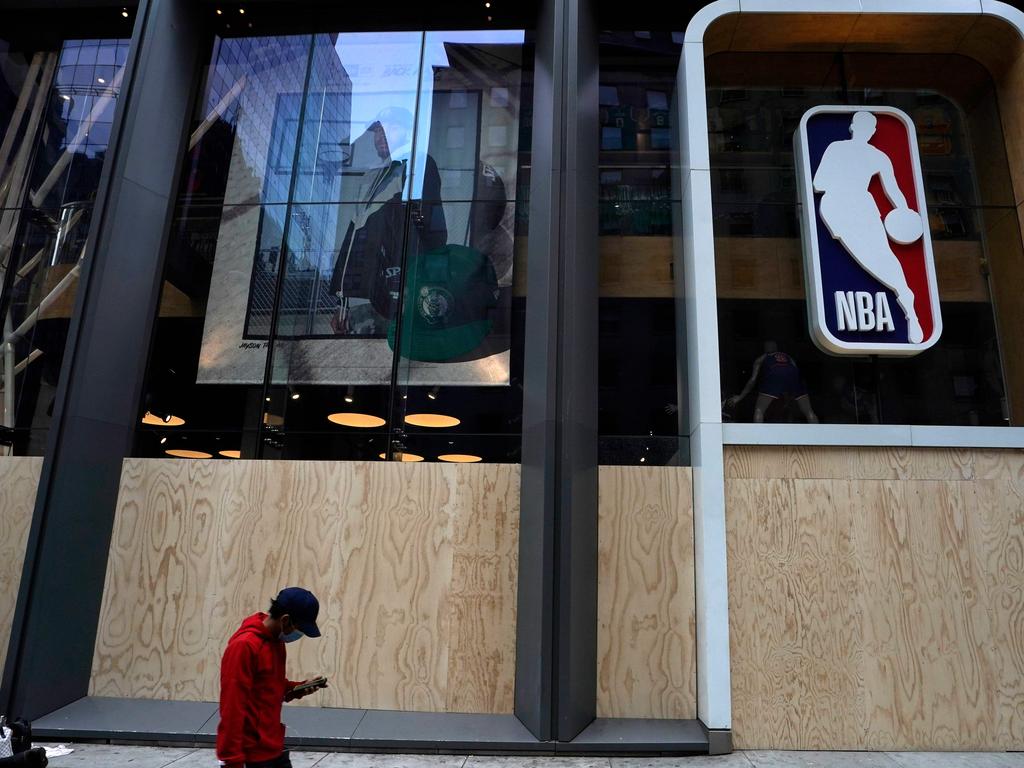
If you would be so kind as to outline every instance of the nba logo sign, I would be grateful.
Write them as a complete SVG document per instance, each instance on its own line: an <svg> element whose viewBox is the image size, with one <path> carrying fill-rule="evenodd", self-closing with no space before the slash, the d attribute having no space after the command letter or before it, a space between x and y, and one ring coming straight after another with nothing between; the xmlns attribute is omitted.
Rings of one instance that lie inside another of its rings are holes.
<svg viewBox="0 0 1024 768"><path fill-rule="evenodd" d="M801 211L809 324L813 340L822 350L835 355L914 355L936 344L941 332L941 316L915 128L910 118L900 110L887 107L819 106L804 113L794 140Z"/></svg>

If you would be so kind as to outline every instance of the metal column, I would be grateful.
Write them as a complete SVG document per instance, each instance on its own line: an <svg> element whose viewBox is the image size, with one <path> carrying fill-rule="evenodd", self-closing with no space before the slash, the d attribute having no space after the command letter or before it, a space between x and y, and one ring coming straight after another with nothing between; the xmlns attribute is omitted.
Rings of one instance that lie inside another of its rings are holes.
<svg viewBox="0 0 1024 768"><path fill-rule="evenodd" d="M597 438L598 244L597 240L598 156L598 37L589 0L546 0L543 4L537 34L527 288L527 306L518 619L515 713L538 739L570 741L596 717L598 457Z"/></svg>
<svg viewBox="0 0 1024 768"><path fill-rule="evenodd" d="M76 301L26 556L4 679L0 710L32 719L87 695L122 461L130 452L138 416L146 363L163 273L163 247L173 209L178 175L198 71L200 34L195 4L189 0L145 0L140 4L113 127L109 158L97 196L80 287Z"/></svg>

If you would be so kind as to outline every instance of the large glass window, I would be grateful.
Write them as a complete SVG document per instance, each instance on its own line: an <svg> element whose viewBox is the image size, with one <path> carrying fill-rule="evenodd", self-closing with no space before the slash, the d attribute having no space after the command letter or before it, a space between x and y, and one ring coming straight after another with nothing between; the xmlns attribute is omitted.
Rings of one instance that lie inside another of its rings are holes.
<svg viewBox="0 0 1024 768"><path fill-rule="evenodd" d="M214 43L192 128L178 208L168 246L166 274L136 452L145 456L369 459L515 462L520 452L526 203L531 93L524 30L351 32L233 37L223 29Z"/></svg>
<svg viewBox="0 0 1024 768"><path fill-rule="evenodd" d="M1000 308L993 298L998 280L1020 280L1012 264L1021 250L995 93L986 71L974 61L960 57L951 69L948 57L876 54L769 54L723 53L708 58L708 125L711 155L724 420L733 421L979 425L1011 424L1001 344L1015 344L1017 330L1000 322ZM808 332L792 137L805 110L820 104L894 105L910 115L916 124L944 323L941 339L934 347L912 358L835 357L816 349ZM1012 221L1013 237L992 235ZM956 78L940 78L939 73L956 69Z"/></svg>
<svg viewBox="0 0 1024 768"><path fill-rule="evenodd" d="M133 12L103 12L107 37L88 37L90 24L79 27L75 38L61 38L51 25L13 24L0 32L0 301L2 364L0 368L0 411L7 449L19 454L40 455L44 450L96 193L104 163L127 54ZM40 40L40 29L59 37Z"/></svg>
<svg viewBox="0 0 1024 768"><path fill-rule="evenodd" d="M677 326L675 248L681 240L679 217L672 214L681 206L679 190L673 188L671 161L675 83L682 37L666 32L604 32L601 38L599 105L600 124L599 211L599 238L601 259L599 313L599 457L601 464L685 464L689 461L684 378L685 364Z"/></svg>

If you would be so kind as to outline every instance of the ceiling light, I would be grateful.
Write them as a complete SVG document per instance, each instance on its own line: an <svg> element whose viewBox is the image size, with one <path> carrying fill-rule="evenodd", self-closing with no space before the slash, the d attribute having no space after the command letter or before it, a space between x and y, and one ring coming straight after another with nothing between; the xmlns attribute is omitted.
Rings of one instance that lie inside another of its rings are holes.
<svg viewBox="0 0 1024 768"><path fill-rule="evenodd" d="M142 419L142 424L173 427L184 425L186 421L182 418L169 414L163 417L157 416L147 410Z"/></svg>
<svg viewBox="0 0 1024 768"><path fill-rule="evenodd" d="M349 386L346 391L346 393L343 400L347 403L354 403L354 386Z"/></svg>
<svg viewBox="0 0 1024 768"><path fill-rule="evenodd" d="M61 98L66 101L70 101L71 98L70 95L65 94L61 94Z"/></svg>
<svg viewBox="0 0 1024 768"><path fill-rule="evenodd" d="M461 423L459 419L454 417L438 414L433 414L422 413L418 414L410 414L405 417L405 422L411 425L415 426L435 428L445 428L457 426Z"/></svg>
<svg viewBox="0 0 1024 768"><path fill-rule="evenodd" d="M420 462L424 460L422 456L406 452L394 452L394 460L404 462ZM379 458L386 459L386 454L383 453L379 454Z"/></svg>
<svg viewBox="0 0 1024 768"><path fill-rule="evenodd" d="M245 9L243 8L239 8L239 13L241 14L245 14Z"/></svg>
<svg viewBox="0 0 1024 768"><path fill-rule="evenodd" d="M165 444L167 441L167 437L165 436L161 438L159 442L161 445Z"/></svg>
<svg viewBox="0 0 1024 768"><path fill-rule="evenodd" d="M646 461L646 457L641 457L640 459L640 463L645 463Z"/></svg>
<svg viewBox="0 0 1024 768"><path fill-rule="evenodd" d="M212 454L206 452L186 449L170 449L165 451L166 454L177 458L204 459L212 458Z"/></svg>
<svg viewBox="0 0 1024 768"><path fill-rule="evenodd" d="M482 461L482 457L468 454L445 454L437 456L440 461L454 463L474 463Z"/></svg>
<svg viewBox="0 0 1024 768"><path fill-rule="evenodd" d="M293 400L297 400L301 397L300 393L296 392L292 393L291 398Z"/></svg>
<svg viewBox="0 0 1024 768"><path fill-rule="evenodd" d="M439 394L439 387L435 386L427 393L427 397L432 400L436 400Z"/></svg>
<svg viewBox="0 0 1024 768"><path fill-rule="evenodd" d="M485 2L485 8L489 8L491 7L491 3L489 2Z"/></svg>
<svg viewBox="0 0 1024 768"><path fill-rule="evenodd" d="M105 78L99 77L97 78L97 82L101 84L105 84L106 82Z"/></svg>
<svg viewBox="0 0 1024 768"><path fill-rule="evenodd" d="M241 450L222 450L218 452L221 457L232 459L241 459Z"/></svg>
<svg viewBox="0 0 1024 768"><path fill-rule="evenodd" d="M384 426L387 422L382 418L367 414L345 412L331 414L327 417L330 422L343 426L362 428L376 428Z"/></svg>
<svg viewBox="0 0 1024 768"><path fill-rule="evenodd" d="M127 19L129 17L129 13L127 9L122 9L121 13L122 17Z"/></svg>
<svg viewBox="0 0 1024 768"><path fill-rule="evenodd" d="M224 12L220 9L216 9L216 14L218 15L222 15L223 13Z"/></svg>

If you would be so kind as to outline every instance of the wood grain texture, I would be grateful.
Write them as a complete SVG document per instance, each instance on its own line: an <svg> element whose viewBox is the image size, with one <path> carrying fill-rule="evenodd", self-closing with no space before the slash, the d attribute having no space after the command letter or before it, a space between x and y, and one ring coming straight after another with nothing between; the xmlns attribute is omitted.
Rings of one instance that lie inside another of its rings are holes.
<svg viewBox="0 0 1024 768"><path fill-rule="evenodd" d="M291 653L289 672L295 678L325 674L332 687L305 700L305 705L428 711L512 712L513 691L519 472L516 465L464 465L383 463L125 460L89 690L95 695L190 700L217 700L220 655L226 640L246 615L265 608L280 586L305 585L320 597L322 639L302 641Z"/></svg>
<svg viewBox="0 0 1024 768"><path fill-rule="evenodd" d="M968 449L891 447L887 448L857 448L826 446L729 446L724 455L726 478L765 479L784 478L798 479L955 480L973 479L975 459L981 454Z"/></svg>
<svg viewBox="0 0 1024 768"><path fill-rule="evenodd" d="M841 449L846 459L829 449L817 457L799 448L727 448L726 512L728 544L734 739L738 748L899 750L906 749L1022 749L1024 734L1024 451L999 450Z"/></svg>
<svg viewBox="0 0 1024 768"><path fill-rule="evenodd" d="M27 540L35 503L37 489L43 461L42 457L0 456L0 669L5 663L10 634L23 567Z"/></svg>
<svg viewBox="0 0 1024 768"><path fill-rule="evenodd" d="M604 466L600 468L598 607L598 685L597 712L599 717L696 718L696 659L693 544L692 481L689 467Z"/></svg>

